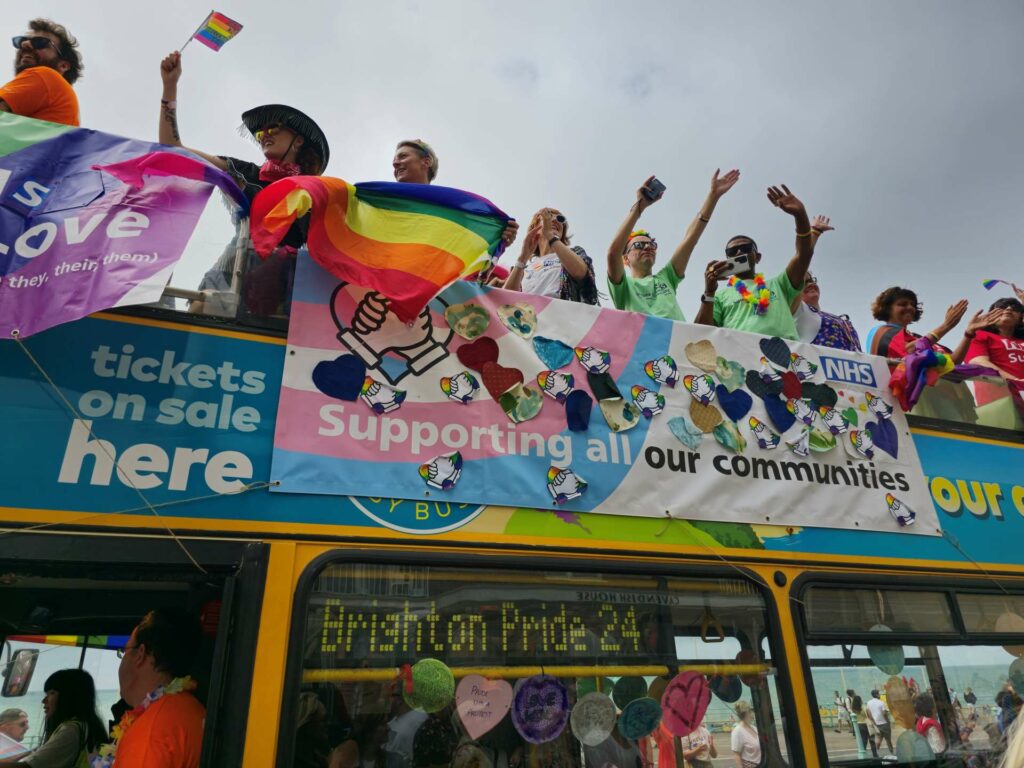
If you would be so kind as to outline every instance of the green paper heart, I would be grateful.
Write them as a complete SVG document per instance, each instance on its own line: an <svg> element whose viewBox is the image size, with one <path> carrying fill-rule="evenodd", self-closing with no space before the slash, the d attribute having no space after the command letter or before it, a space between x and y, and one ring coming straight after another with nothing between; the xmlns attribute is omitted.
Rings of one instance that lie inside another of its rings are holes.
<svg viewBox="0 0 1024 768"><path fill-rule="evenodd" d="M812 452L817 452L821 453L830 451L836 447L837 443L835 436L814 428L809 437L809 446Z"/></svg>
<svg viewBox="0 0 1024 768"><path fill-rule="evenodd" d="M712 433L716 441L725 448L737 454L742 453L746 447L746 442L734 423L728 420L725 420L713 428Z"/></svg>
<svg viewBox="0 0 1024 768"><path fill-rule="evenodd" d="M739 364L719 356L716 361L715 374L717 375L719 382L723 385L731 392L735 391L743 386L745 380L746 370Z"/></svg>
<svg viewBox="0 0 1024 768"><path fill-rule="evenodd" d="M854 426L858 426L858 420L857 411L851 407L846 409L842 413L843 417Z"/></svg>
<svg viewBox="0 0 1024 768"><path fill-rule="evenodd" d="M539 391L531 387L527 387L520 383L514 386L499 397L499 405L513 423L520 423L533 418L538 415L543 405L543 398Z"/></svg>
<svg viewBox="0 0 1024 768"><path fill-rule="evenodd" d="M456 304L448 307L444 314L446 320L453 331L461 337L470 340L476 339L484 333L489 325L490 315L487 310L477 304Z"/></svg>

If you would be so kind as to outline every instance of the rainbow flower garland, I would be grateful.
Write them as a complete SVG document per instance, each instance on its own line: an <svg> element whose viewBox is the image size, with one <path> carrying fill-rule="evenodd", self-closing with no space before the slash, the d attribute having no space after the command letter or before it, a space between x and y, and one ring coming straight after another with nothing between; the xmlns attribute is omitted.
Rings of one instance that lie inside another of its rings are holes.
<svg viewBox="0 0 1024 768"><path fill-rule="evenodd" d="M154 703L165 695L175 695L195 689L197 684L190 676L184 676L172 680L164 686L160 686L148 693L141 703L133 709L123 715L118 724L113 727L111 731L112 743L101 746L97 756L93 758L90 764L91 768L111 768L115 759L117 748L125 734L143 713Z"/></svg>
<svg viewBox="0 0 1024 768"><path fill-rule="evenodd" d="M755 294L751 292L744 281L734 276L729 278L728 285L731 287L735 287L742 300L752 305L755 313L759 315L763 315L767 312L770 302L771 291L766 287L764 276L762 273L756 273L754 278L755 282Z"/></svg>

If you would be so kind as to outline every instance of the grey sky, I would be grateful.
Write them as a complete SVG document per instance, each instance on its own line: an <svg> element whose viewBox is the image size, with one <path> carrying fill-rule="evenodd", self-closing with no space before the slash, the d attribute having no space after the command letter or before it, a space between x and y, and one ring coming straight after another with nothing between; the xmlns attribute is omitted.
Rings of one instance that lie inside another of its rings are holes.
<svg viewBox="0 0 1024 768"><path fill-rule="evenodd" d="M1009 290L983 291L982 278L1024 279L1019 248L1024 153L1018 146L1024 115L1024 87L1018 63L1024 6L1017 0L877 0L850 2L539 2L247 2L227 0L216 7L246 26L219 54L194 43L185 51L178 117L186 146L258 160L259 152L236 132L242 110L264 102L287 102L308 112L326 130L333 152L328 174L354 181L389 179L393 146L401 138L421 137L440 153L439 183L482 193L524 223L541 205L558 206L597 265L603 289L606 247L644 177L655 172L669 189L640 222L661 241L664 261L701 203L714 168L741 168L742 180L720 203L678 294L686 316L695 316L704 263L719 255L728 236L742 232L759 241L768 274L780 271L794 250L792 221L765 201L765 186L785 182L816 213L829 214L838 230L822 239L812 267L822 281L822 308L851 315L862 336L873 324L867 307L880 289L896 283L913 286L926 304L920 332L936 326L950 302L967 297L973 312ZM30 15L47 15L67 25L80 39L87 69L78 87L84 126L155 140L161 56L179 46L210 9L208 2L49 1L3 8L9 34L19 34ZM198 235L208 254L192 254L174 282L192 287L230 232L224 223L206 221Z"/></svg>

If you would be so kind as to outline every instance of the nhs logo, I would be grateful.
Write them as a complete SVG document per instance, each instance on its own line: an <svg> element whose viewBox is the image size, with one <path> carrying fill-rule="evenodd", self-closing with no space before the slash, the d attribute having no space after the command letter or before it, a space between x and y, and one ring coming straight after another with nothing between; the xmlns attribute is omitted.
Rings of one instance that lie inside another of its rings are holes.
<svg viewBox="0 0 1024 768"><path fill-rule="evenodd" d="M822 355L818 358L822 364L825 377L830 380L843 382L876 388L877 384L872 366L868 363L844 358L830 357Z"/></svg>

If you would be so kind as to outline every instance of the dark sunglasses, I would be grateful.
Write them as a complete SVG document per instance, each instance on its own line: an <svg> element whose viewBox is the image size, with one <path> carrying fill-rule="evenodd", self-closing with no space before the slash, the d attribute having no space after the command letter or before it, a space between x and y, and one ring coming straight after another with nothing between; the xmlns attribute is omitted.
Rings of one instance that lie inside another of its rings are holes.
<svg viewBox="0 0 1024 768"><path fill-rule="evenodd" d="M727 257L732 258L739 254L750 253L754 253L754 244L748 242L725 248L725 253Z"/></svg>
<svg viewBox="0 0 1024 768"><path fill-rule="evenodd" d="M805 277L805 285L816 285L818 282L818 278L809 275Z"/></svg>
<svg viewBox="0 0 1024 768"><path fill-rule="evenodd" d="M629 247L636 250L656 250L658 246L657 242L653 240L647 241L634 241Z"/></svg>
<svg viewBox="0 0 1024 768"><path fill-rule="evenodd" d="M12 38L12 43L15 48L20 49L25 41L29 42L32 48L36 50L41 50L50 46L59 51L57 45L51 40L44 36L16 36Z"/></svg>

